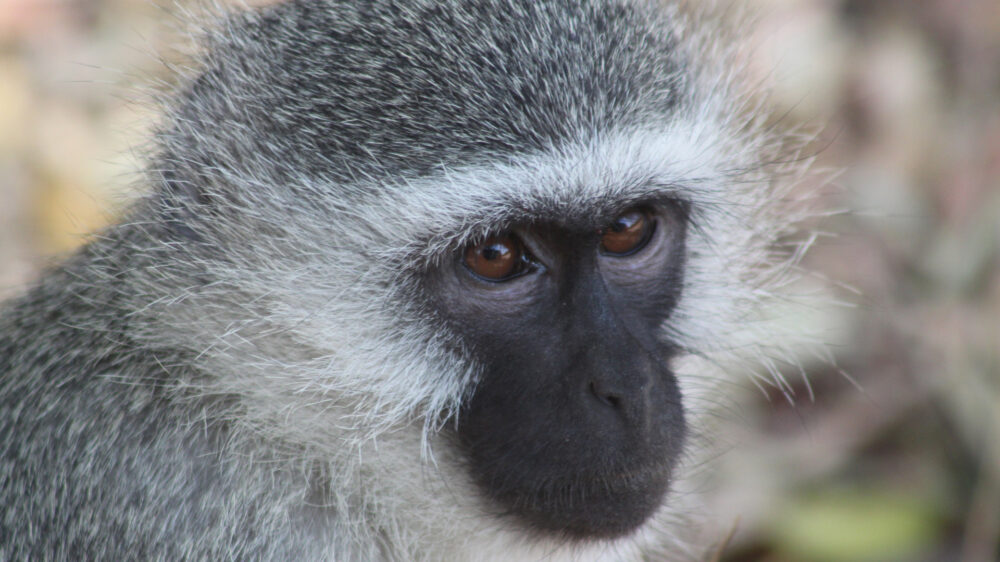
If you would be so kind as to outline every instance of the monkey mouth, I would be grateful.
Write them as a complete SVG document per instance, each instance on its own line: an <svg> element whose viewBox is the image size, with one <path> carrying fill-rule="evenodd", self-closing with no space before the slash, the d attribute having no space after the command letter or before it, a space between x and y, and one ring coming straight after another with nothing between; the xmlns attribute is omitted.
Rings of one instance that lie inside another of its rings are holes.
<svg viewBox="0 0 1000 562"><path fill-rule="evenodd" d="M533 530L547 535L556 534L566 538L579 540L612 539L630 534L647 521L663 504L668 493L671 480L669 465L619 469L547 479L533 482L511 482L508 475L504 482L495 481L487 487L494 489L493 497L508 508L508 514L519 518Z"/></svg>

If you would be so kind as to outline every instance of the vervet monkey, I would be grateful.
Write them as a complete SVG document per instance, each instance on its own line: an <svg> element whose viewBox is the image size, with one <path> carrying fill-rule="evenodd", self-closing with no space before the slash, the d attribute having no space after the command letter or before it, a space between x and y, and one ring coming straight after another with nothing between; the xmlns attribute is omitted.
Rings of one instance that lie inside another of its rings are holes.
<svg viewBox="0 0 1000 562"><path fill-rule="evenodd" d="M150 192L110 227L0 311L0 559L23 560L311 560L361 561L686 559L692 493L679 494L701 419L698 408L721 378L747 375L729 368L736 358L767 355L768 335L754 319L789 267L770 250L797 222L782 206L782 141L749 112L734 54L710 19L660 0L293 0L228 16L206 35L197 69L168 106L147 174Z"/></svg>

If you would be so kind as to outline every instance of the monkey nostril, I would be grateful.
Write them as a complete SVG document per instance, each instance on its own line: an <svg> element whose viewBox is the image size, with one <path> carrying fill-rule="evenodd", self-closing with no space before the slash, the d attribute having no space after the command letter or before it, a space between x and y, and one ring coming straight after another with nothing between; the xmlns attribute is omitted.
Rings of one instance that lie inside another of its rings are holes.
<svg viewBox="0 0 1000 562"><path fill-rule="evenodd" d="M590 381L588 387L591 393L599 400L615 409L620 409L622 405L622 397L618 394L603 388L595 381Z"/></svg>

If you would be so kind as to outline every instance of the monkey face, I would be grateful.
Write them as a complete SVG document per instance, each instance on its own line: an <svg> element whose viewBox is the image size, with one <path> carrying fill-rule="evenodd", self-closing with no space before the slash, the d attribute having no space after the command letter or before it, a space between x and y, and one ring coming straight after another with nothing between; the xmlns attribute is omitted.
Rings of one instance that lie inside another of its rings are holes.
<svg viewBox="0 0 1000 562"><path fill-rule="evenodd" d="M518 225L462 249L452 262L431 274L429 286L434 305L465 344L482 375L458 416L456 430L475 480L500 509L536 530L577 538L613 538L633 531L660 507L682 448L685 424L680 392L669 364L678 347L663 337L663 328L680 297L684 262L685 214L681 205L671 202L633 205L607 217L556 218Z"/></svg>

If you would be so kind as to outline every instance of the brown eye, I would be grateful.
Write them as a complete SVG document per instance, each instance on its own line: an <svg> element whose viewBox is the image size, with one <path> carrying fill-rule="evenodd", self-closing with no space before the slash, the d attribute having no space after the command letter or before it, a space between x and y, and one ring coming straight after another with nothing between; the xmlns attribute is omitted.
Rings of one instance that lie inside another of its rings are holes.
<svg viewBox="0 0 1000 562"><path fill-rule="evenodd" d="M616 256L626 256L636 252L646 245L651 236L655 223L646 211L639 209L632 209L625 212L614 220L611 225L601 231L601 248L604 253Z"/></svg>
<svg viewBox="0 0 1000 562"><path fill-rule="evenodd" d="M465 266L476 275L489 281L502 281L515 276L525 270L526 264L526 257L521 243L513 236L508 234L490 238L478 245L470 247L465 251L464 260Z"/></svg>

